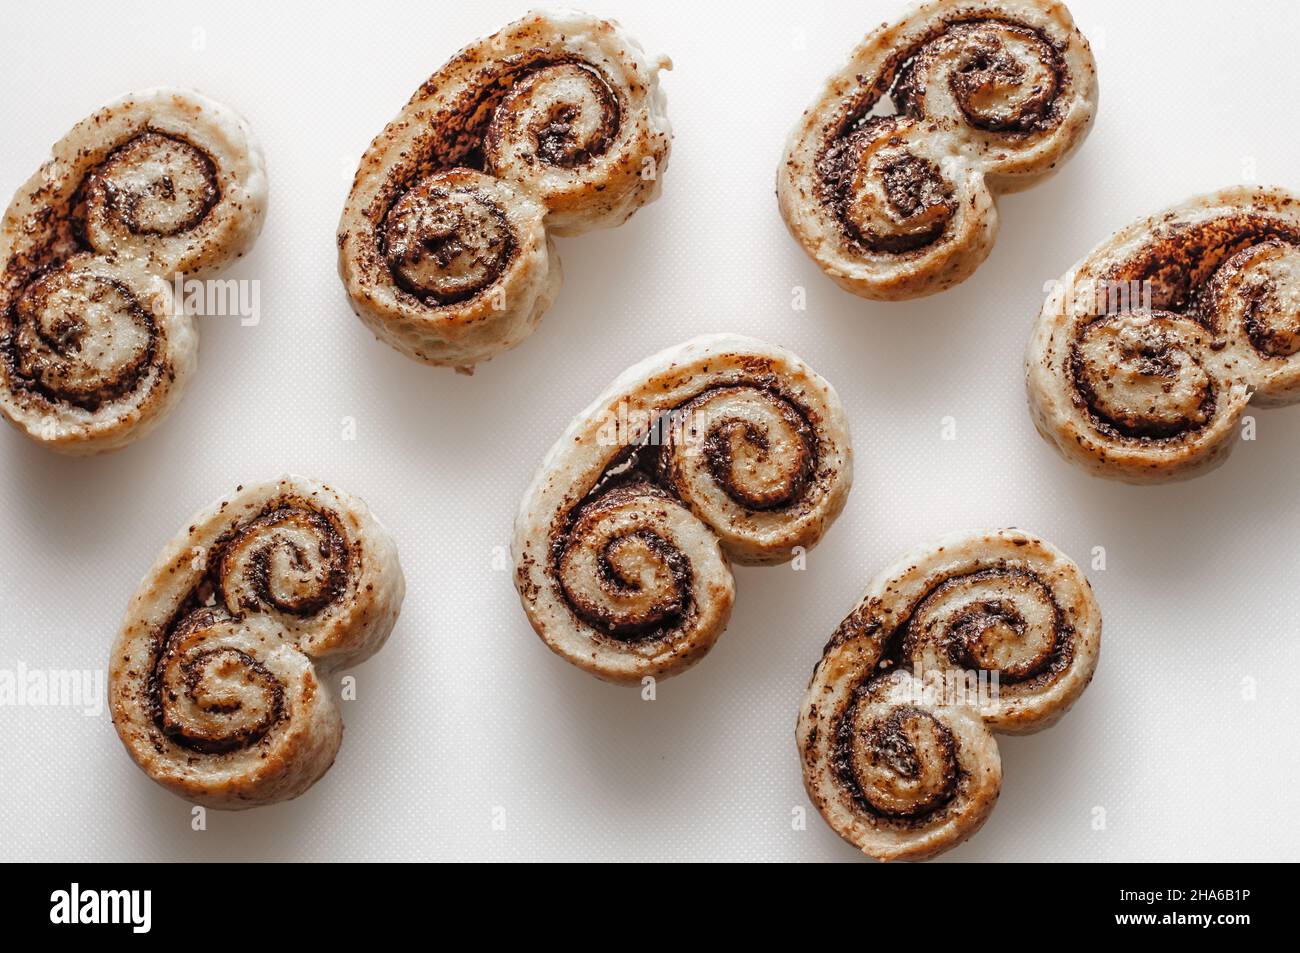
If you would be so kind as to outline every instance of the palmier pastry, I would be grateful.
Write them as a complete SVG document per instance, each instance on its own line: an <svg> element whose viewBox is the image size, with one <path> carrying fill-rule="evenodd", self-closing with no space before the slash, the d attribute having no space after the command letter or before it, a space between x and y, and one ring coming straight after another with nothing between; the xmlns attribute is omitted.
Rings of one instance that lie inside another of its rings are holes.
<svg viewBox="0 0 1300 953"><path fill-rule="evenodd" d="M44 446L73 455L115 450L153 430L180 395L196 365L198 336L184 299L172 290L177 279L206 277L248 251L261 229L268 197L262 155L246 124L228 108L189 91L154 89L126 96L84 119L52 148L51 156L14 197L0 229L0 410L11 423Z"/></svg>
<svg viewBox="0 0 1300 953"><path fill-rule="evenodd" d="M698 337L629 368L574 421L547 454L520 506L513 541L517 588L531 624L548 647L576 665L604 679L624 682L671 675L692 665L710 649L728 622L735 591L729 563L764 564L783 562L815 545L842 509L852 481L852 454L848 426L840 400L831 386L791 352L750 338L724 334Z"/></svg>
<svg viewBox="0 0 1300 953"><path fill-rule="evenodd" d="M307 790L333 764L344 731L335 694L335 674L368 658L384 644L397 618L406 589L394 542L361 501L317 482L287 476L276 482L241 488L195 516L163 550L132 599L109 661L109 697L114 724L127 751L153 780L186 799L215 808L242 809L293 798Z"/></svg>
<svg viewBox="0 0 1300 953"><path fill-rule="evenodd" d="M798 718L797 737L806 791L833 830L867 854L880 860L917 860L931 857L964 841L984 824L999 794L1003 770L993 732L1031 733L1055 723L1078 698L1093 676L1100 645L1101 617L1090 586L1074 562L1049 544L1026 533L1005 531L946 537L903 558L872 579L855 610L840 624L816 665Z"/></svg>
<svg viewBox="0 0 1300 953"><path fill-rule="evenodd" d="M1195 198L1123 229L1095 249L1059 280L1037 319L1025 359L1029 404L1039 432L1064 455L1095 474L1135 483L1178 480L1204 473L1223 462L1234 444L1247 405L1278 406L1300 401L1300 196L1282 190L1235 187Z"/></svg>
<svg viewBox="0 0 1300 953"><path fill-rule="evenodd" d="M871 299L898 300L939 292L968 278L990 252L998 224L995 195L1024 189L1051 174L1086 137L1097 105L1096 69L1091 50L1063 4L1049 0L936 0L913 7L902 19L870 32L804 113L791 135L776 178L779 206L789 230L819 267L846 290Z"/></svg>
<svg viewBox="0 0 1300 953"><path fill-rule="evenodd" d="M465 49L430 78L364 154L338 228L339 270L355 311L378 337L414 360L466 370L527 338L558 293L562 272L552 237L618 225L658 194L672 138L657 74L671 65L666 57L650 57L617 24L575 12L533 13Z"/></svg>

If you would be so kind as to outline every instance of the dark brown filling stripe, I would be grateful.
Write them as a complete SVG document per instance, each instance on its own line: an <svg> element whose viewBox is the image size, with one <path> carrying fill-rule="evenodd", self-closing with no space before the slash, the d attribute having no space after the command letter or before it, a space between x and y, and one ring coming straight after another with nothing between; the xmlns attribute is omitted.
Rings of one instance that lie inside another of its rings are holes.
<svg viewBox="0 0 1300 953"><path fill-rule="evenodd" d="M230 527L209 550L207 568L166 626L161 627L155 644L152 667L144 690L155 725L173 742L201 754L220 754L250 747L265 737L288 713L285 684L248 650L222 643L219 630L238 626L245 615L273 610L307 619L339 599L347 584L348 546L331 516L298 499L286 498L269 503L258 516ZM270 561L277 546L292 569L312 578L312 591L300 598L278 599L270 583ZM280 536L289 526L314 536L314 548L304 550L302 541ZM231 578L242 552L248 577L241 581ZM253 693L260 702L254 711L240 701L240 692ZM212 643L205 641L209 632L215 633Z"/></svg>

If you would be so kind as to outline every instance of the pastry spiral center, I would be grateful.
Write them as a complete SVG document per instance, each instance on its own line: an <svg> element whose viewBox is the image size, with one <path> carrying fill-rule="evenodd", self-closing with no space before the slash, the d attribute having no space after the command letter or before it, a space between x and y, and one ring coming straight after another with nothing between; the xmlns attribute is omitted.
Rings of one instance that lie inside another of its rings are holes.
<svg viewBox="0 0 1300 953"><path fill-rule="evenodd" d="M849 761L843 766L850 775L850 787L869 810L880 816L905 820L919 819L933 813L952 799L956 792L959 776L955 739L949 729L930 713L910 705L897 705L882 713L870 707L861 712L856 709L841 727L843 753Z"/></svg>
<svg viewBox="0 0 1300 953"><path fill-rule="evenodd" d="M893 119L871 120L830 146L818 166L837 215L850 237L872 251L898 253L918 249L939 239L956 210L953 188L935 163L913 152L905 136L898 132Z"/></svg>
<svg viewBox="0 0 1300 953"><path fill-rule="evenodd" d="M453 173L438 173L423 179L403 194L386 215L381 230L382 253L396 282L410 294L441 304L449 304L471 298L492 285L506 269L516 245L504 210L488 197L448 177Z"/></svg>
<svg viewBox="0 0 1300 953"><path fill-rule="evenodd" d="M285 713L285 688L281 680L253 655L239 633L238 623L216 610L199 610L180 622L157 663L155 690L156 717L162 730L176 743L202 753L220 753L250 746L262 738Z"/></svg>
<svg viewBox="0 0 1300 953"><path fill-rule="evenodd" d="M228 612L237 613L268 608L295 615L312 615L335 599L345 583L347 554L346 545L338 531L325 515L291 505L268 512L240 529L226 545L220 562L220 579Z"/></svg>
<svg viewBox="0 0 1300 953"><path fill-rule="evenodd" d="M1033 574L1018 570L989 569L951 578L936 586L917 606L909 623L902 651L912 664L921 668L957 666L969 670L998 672L1000 680L1013 683L1060 669L1068 651L1060 637L1059 611L1052 592Z"/></svg>
<svg viewBox="0 0 1300 953"><path fill-rule="evenodd" d="M1214 390L1211 376L1166 317L1133 312L1095 321L1086 328L1075 347L1072 361L1076 382L1093 413L1126 437L1167 438L1204 425L1212 415Z"/></svg>
<svg viewBox="0 0 1300 953"><path fill-rule="evenodd" d="M495 173L514 162L539 163L564 168L578 167L607 150L619 128L620 110L618 99L603 76L590 66L580 63L558 63L535 70L516 82L495 111L484 140L484 148L487 170Z"/></svg>
<svg viewBox="0 0 1300 953"><path fill-rule="evenodd" d="M1264 242L1243 250L1223 267L1239 270L1237 293L1245 297L1244 329L1252 345L1263 355L1280 358L1293 356L1300 351L1300 248L1288 242L1274 240Z"/></svg>
<svg viewBox="0 0 1300 953"><path fill-rule="evenodd" d="M797 408L781 396L757 387L737 386L711 389L677 410L677 422L663 450L659 466L667 482L686 499L707 510L707 500L719 492L735 503L750 510L772 510L790 505L801 497L816 468L816 439L811 427Z"/></svg>
<svg viewBox="0 0 1300 953"><path fill-rule="evenodd" d="M969 123L977 128L998 132L1028 131L1042 124L1059 92L1060 68L1056 51L1035 32L1015 25L998 23L980 23L954 31L957 49L949 83L954 100Z"/></svg>
<svg viewBox="0 0 1300 953"><path fill-rule="evenodd" d="M135 235L169 236L193 229L202 221L221 196L215 166L206 153L184 140L157 132L145 132L117 148L91 176L87 190L88 229L91 246L100 251L112 251L112 234L124 232Z"/></svg>
<svg viewBox="0 0 1300 953"><path fill-rule="evenodd" d="M30 284L15 303L9 344L11 363L19 376L35 385L45 396L91 410L130 391L152 361L155 342L154 317L124 284L81 270L71 263L49 271Z"/></svg>
<svg viewBox="0 0 1300 953"><path fill-rule="evenodd" d="M690 606L692 576L689 559L672 540L665 507L672 505L660 492L644 485L615 488L583 508L568 535L558 562L558 579L574 612L587 623L616 638L626 639L656 636L682 619Z"/></svg>

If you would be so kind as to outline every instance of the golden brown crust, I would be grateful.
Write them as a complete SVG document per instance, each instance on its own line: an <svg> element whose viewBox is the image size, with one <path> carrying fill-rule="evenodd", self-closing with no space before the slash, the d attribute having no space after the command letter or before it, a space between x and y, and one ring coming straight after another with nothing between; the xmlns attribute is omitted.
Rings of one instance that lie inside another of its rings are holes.
<svg viewBox="0 0 1300 953"><path fill-rule="evenodd" d="M814 545L843 508L852 480L852 447L843 409L832 387L792 353L754 339L726 334L699 337L655 355L629 369L573 421L546 456L520 506L512 547L521 602L536 632L552 650L597 676L618 682L671 675L693 664L710 649L728 622L735 587L727 559L750 564L779 563Z"/></svg>
<svg viewBox="0 0 1300 953"><path fill-rule="evenodd" d="M133 598L109 659L109 694L114 723L128 752L152 779L183 797L214 808L243 809L295 797L312 785L332 764L343 733L332 684L335 671L361 662L383 646L396 620L404 594L404 580L392 539L360 501L313 481L287 476L276 482L243 488L203 511L163 550Z"/></svg>
<svg viewBox="0 0 1300 953"><path fill-rule="evenodd" d="M198 337L191 316L171 288L177 276L202 278L247 252L261 230L266 204L266 178L260 150L243 120L226 107L188 91L159 88L128 95L89 115L52 147L51 156L13 198L0 230L0 413L42 446L73 455L115 450L151 431L178 399L196 365Z"/></svg>
<svg viewBox="0 0 1300 953"><path fill-rule="evenodd" d="M430 78L363 155L338 231L339 271L356 313L382 340L415 360L466 370L527 338L559 291L561 266L551 237L618 225L657 195L672 141L657 73L670 66L666 58L649 58L617 24L582 14L536 12L467 47Z"/></svg>
<svg viewBox="0 0 1300 953"><path fill-rule="evenodd" d="M1284 190L1236 187L1194 198L1122 229L1087 255L1059 281L1039 315L1027 349L1026 380L1031 414L1040 433L1068 459L1098 475L1140 484L1178 480L1202 474L1221 464L1233 447L1247 405L1273 406L1294 403L1300 396L1300 197Z"/></svg>
<svg viewBox="0 0 1300 953"><path fill-rule="evenodd" d="M1016 530L948 536L908 554L873 578L853 612L838 627L814 670L797 722L797 738L808 795L835 831L869 855L884 860L923 859L954 847L979 829L992 809L1000 788L1000 758L991 731L1023 735L1052 725L1073 705L1093 677L1100 647L1101 617L1089 583L1072 561L1045 541Z"/></svg>
<svg viewBox="0 0 1300 953"><path fill-rule="evenodd" d="M778 204L788 229L819 267L846 290L870 299L897 300L935 293L965 280L988 255L998 227L995 195L1024 189L1051 174L1086 137L1097 106L1096 70L1090 49L1063 4L1049 0L934 0L914 6L899 20L870 32L793 129L777 177ZM888 100L893 113L877 108Z"/></svg>

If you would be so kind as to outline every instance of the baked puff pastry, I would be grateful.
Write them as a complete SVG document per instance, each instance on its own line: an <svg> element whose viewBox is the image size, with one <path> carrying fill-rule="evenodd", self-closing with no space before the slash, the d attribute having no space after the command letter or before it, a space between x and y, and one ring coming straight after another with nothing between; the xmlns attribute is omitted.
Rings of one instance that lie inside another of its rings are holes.
<svg viewBox="0 0 1300 953"><path fill-rule="evenodd" d="M839 625L815 668L797 722L797 741L807 793L835 832L867 854L881 860L925 860L962 842L983 826L1001 790L1001 762L993 731L1024 735L1054 724L1078 698L1093 676L1100 648L1101 616L1090 586L1075 563L1045 541L1015 530L949 536L914 551L880 573L868 585L856 609Z"/></svg>
<svg viewBox="0 0 1300 953"><path fill-rule="evenodd" d="M1122 229L1091 252L1060 279L1037 319L1027 352L1026 377L1030 409L1039 432L1068 459L1098 475L1135 483L1171 481L1199 475L1221 464L1233 447L1247 405L1278 406L1300 401L1300 195L1279 189L1233 187L1195 198Z"/></svg>
<svg viewBox="0 0 1300 953"><path fill-rule="evenodd" d="M1063 4L1049 0L936 0L914 6L899 20L872 31L826 85L791 133L777 176L778 206L790 232L820 268L846 290L870 299L899 300L940 292L968 278L991 251L998 224L995 195L1025 189L1052 173L1087 136L1097 105L1096 67L1089 46Z"/></svg>
<svg viewBox="0 0 1300 953"><path fill-rule="evenodd" d="M673 675L695 663L712 647L729 620L735 590L729 563L778 564L815 545L843 508L852 481L852 449L845 412L833 388L794 354L748 337L723 334L698 337L633 365L575 419L546 456L520 506L512 544L518 592L532 627L553 652L603 679L620 682Z"/></svg>
<svg viewBox="0 0 1300 953"><path fill-rule="evenodd" d="M338 228L339 271L356 313L378 337L412 359L465 371L526 339L555 298L561 283L560 263L552 238L620 224L658 194L672 139L657 74L671 65L666 57L649 57L618 24L575 12L534 12L466 48L429 79L364 154Z"/></svg>
<svg viewBox="0 0 1300 953"><path fill-rule="evenodd" d="M184 300L172 291L177 279L206 277L248 251L262 228L267 198L267 182L262 154L246 124L230 109L192 92L158 88L128 95L85 118L52 148L51 156L13 198L0 227L0 412L26 435L49 448L72 455L116 450L151 431L180 397L197 363L198 334Z"/></svg>
<svg viewBox="0 0 1300 953"><path fill-rule="evenodd" d="M244 487L196 515L162 552L133 597L109 659L109 696L114 725L131 758L155 781L184 798L213 808L244 809L293 798L307 790L333 764L344 731L334 691L335 672L365 660L385 644L397 618L406 589L394 542L361 501L319 482L288 476L276 482Z"/></svg>

